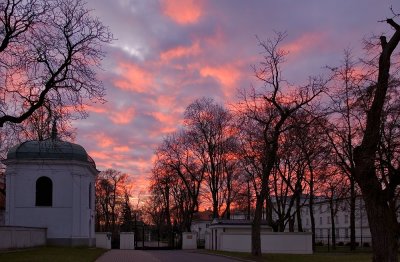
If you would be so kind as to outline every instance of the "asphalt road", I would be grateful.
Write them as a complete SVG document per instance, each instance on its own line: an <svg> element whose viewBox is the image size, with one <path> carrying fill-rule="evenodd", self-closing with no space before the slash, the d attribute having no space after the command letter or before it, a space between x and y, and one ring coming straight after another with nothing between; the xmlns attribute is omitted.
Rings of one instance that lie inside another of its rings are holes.
<svg viewBox="0 0 400 262"><path fill-rule="evenodd" d="M182 262L226 262L239 261L237 260L220 256L204 254L191 251L173 250L153 250L149 251L135 250L110 250L102 255L96 262Z"/></svg>

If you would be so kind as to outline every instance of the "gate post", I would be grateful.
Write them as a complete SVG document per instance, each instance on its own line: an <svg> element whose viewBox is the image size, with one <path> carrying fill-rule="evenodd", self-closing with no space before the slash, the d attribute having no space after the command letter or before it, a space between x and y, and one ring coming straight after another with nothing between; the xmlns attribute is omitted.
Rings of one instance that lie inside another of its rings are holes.
<svg viewBox="0 0 400 262"><path fill-rule="evenodd" d="M134 242L135 244L134 236L134 232L120 232L120 249L135 249Z"/></svg>
<svg viewBox="0 0 400 262"><path fill-rule="evenodd" d="M182 235L182 249L197 249L197 240L196 233L188 232L183 232Z"/></svg>
<svg viewBox="0 0 400 262"><path fill-rule="evenodd" d="M97 232L95 233L96 243L96 247L101 248L107 249L111 249L111 233L109 232Z"/></svg>

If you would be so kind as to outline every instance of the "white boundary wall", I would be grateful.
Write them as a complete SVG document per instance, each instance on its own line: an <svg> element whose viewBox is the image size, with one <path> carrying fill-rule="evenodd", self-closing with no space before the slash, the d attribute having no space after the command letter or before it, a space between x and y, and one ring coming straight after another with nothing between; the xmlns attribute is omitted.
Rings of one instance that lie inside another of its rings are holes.
<svg viewBox="0 0 400 262"><path fill-rule="evenodd" d="M312 233L294 232L263 232L261 235L261 248L263 253L275 253L298 254L312 254ZM218 237L216 248L217 250L243 252L251 252L251 234L247 233L225 233L221 232ZM206 236L206 248L211 250L210 235Z"/></svg>
<svg viewBox="0 0 400 262"><path fill-rule="evenodd" d="M96 247L99 248L107 249L111 249L111 233L109 232L97 232L95 233L96 243Z"/></svg>
<svg viewBox="0 0 400 262"><path fill-rule="evenodd" d="M19 227L15 226L5 226L0 228L0 249L4 249L25 248L46 245L46 236L47 232L46 228Z"/></svg>

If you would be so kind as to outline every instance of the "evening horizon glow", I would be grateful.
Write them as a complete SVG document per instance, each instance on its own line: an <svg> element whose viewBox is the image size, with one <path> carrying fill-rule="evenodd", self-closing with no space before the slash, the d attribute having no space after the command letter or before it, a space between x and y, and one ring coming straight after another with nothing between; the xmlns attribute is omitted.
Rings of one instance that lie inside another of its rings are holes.
<svg viewBox="0 0 400 262"><path fill-rule="evenodd" d="M74 121L73 126L77 128L76 142L82 145L94 159L99 169L114 168L130 175L133 184L138 185L135 191L145 190L154 159L154 151L165 135L178 129L182 122L182 113L189 104L196 99L205 96L214 98L217 102L225 104L234 103L237 98L237 90L258 84L250 67L262 59L256 37L263 39L274 36L274 30L288 33L282 47L289 52L283 71L284 76L292 83L300 85L306 83L308 77L323 74L325 65L334 66L340 64L344 49L350 48L356 58L362 55L362 41L364 37L391 33L390 26L378 21L392 16L390 6L400 13L400 4L390 0L378 1L309 1L305 4L291 1L248 1L230 0L213 1L127 0L110 1L104 0L89 0L88 5L104 24L109 26L116 39L111 45L104 48L107 53L98 77L103 81L107 93L105 104L92 104L86 108L90 115L87 119Z"/></svg>

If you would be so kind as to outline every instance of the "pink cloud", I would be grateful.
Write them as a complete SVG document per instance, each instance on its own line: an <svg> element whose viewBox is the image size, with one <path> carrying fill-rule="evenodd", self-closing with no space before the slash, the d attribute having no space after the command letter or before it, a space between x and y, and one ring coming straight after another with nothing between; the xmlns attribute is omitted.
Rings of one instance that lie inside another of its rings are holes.
<svg viewBox="0 0 400 262"><path fill-rule="evenodd" d="M134 91L141 93L148 91L148 89L153 83L153 75L149 72L145 70L134 64L123 62L119 63L118 68L120 71L120 78L114 82L115 86L123 90L127 90Z"/></svg>
<svg viewBox="0 0 400 262"><path fill-rule="evenodd" d="M175 108L175 97L170 95L160 95L156 98L155 102L155 106L157 106L159 108Z"/></svg>
<svg viewBox="0 0 400 262"><path fill-rule="evenodd" d="M130 148L127 146L115 146L114 148L113 146L113 151L120 152L126 152L130 151Z"/></svg>
<svg viewBox="0 0 400 262"><path fill-rule="evenodd" d="M293 41L282 46L282 49L289 52L289 55L297 55L302 53L308 50L313 49L317 46L321 46L321 44L325 41L325 37L322 33L314 32L309 32L303 34L299 37Z"/></svg>
<svg viewBox="0 0 400 262"><path fill-rule="evenodd" d="M107 111L106 107L102 104L101 105L97 104L93 104L89 105L85 105L85 110L89 112L97 113L102 114L107 112Z"/></svg>
<svg viewBox="0 0 400 262"><path fill-rule="evenodd" d="M134 119L135 115L135 108L133 107L117 109L114 105L111 111L110 106L110 104L103 104L99 105L95 104L97 105L86 105L84 106L85 110L89 112L90 113L95 113L105 115L115 124L124 125L128 124Z"/></svg>
<svg viewBox="0 0 400 262"><path fill-rule="evenodd" d="M135 109L136 108L132 107L131 108L119 110L116 110L110 113L110 119L113 123L123 125L129 124L133 119L135 116Z"/></svg>
<svg viewBox="0 0 400 262"><path fill-rule="evenodd" d="M200 71L201 76L206 77L211 77L219 81L222 85L229 86L233 86L236 82L240 75L240 72L234 67L230 65L224 65L222 66L213 67L207 66L202 68Z"/></svg>
<svg viewBox="0 0 400 262"><path fill-rule="evenodd" d="M162 10L164 14L177 23L183 25L195 23L199 20L203 13L201 1L197 0L187 0L183 1L169 0L162 0Z"/></svg>
<svg viewBox="0 0 400 262"><path fill-rule="evenodd" d="M115 140L112 137L108 136L104 133L94 133L96 134L91 134L92 140L93 138L96 142L96 144L102 148L107 148L115 144Z"/></svg>
<svg viewBox="0 0 400 262"><path fill-rule="evenodd" d="M242 76L242 70L238 63L233 63L229 64L225 64L216 66L205 66L200 69L200 75L203 77L211 77L218 81L222 86L222 90L225 96L228 97L232 96L232 89L236 87L238 81Z"/></svg>
<svg viewBox="0 0 400 262"><path fill-rule="evenodd" d="M178 127L178 123L180 123L181 122L180 115L168 113L160 112L152 112L151 115L158 120L161 124L159 129L150 131L150 134L155 137L157 137L161 135L162 134L167 134L175 131Z"/></svg>
<svg viewBox="0 0 400 262"><path fill-rule="evenodd" d="M159 122L161 123L160 128L152 130L150 130L150 135L154 137L158 137L161 135L173 132L178 128L181 123L182 119L182 113L185 108L185 102L180 100L177 105L176 97L174 93L167 95L160 95L155 98L153 102L153 105L155 109L154 111L149 113L152 116ZM170 84L173 86L173 83Z"/></svg>
<svg viewBox="0 0 400 262"><path fill-rule="evenodd" d="M91 151L89 154L92 158L98 161L99 160L101 160L102 165L104 165L104 160L108 159L109 156L103 151Z"/></svg>
<svg viewBox="0 0 400 262"><path fill-rule="evenodd" d="M178 58L183 57L195 55L199 54L201 50L200 47L199 42L195 42L190 46L178 46L170 49L162 53L161 53L160 57L162 61L167 61Z"/></svg>

